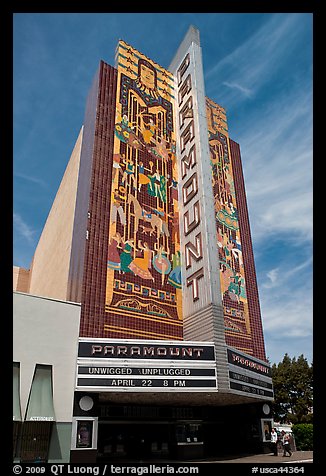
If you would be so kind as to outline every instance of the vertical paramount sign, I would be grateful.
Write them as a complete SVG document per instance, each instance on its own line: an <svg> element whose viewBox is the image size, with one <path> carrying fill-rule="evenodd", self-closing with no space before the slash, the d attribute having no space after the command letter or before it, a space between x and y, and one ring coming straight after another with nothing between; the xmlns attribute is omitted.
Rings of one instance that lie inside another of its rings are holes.
<svg viewBox="0 0 326 476"><path fill-rule="evenodd" d="M180 183L180 234L183 263L183 299L184 339L207 339L216 341L216 334L224 341L224 332L219 275L219 265L217 256L215 219L207 125L202 61L198 30L191 27L180 46L169 68L174 75L176 95L177 154L178 158ZM215 327L220 320L221 326Z"/></svg>
<svg viewBox="0 0 326 476"><path fill-rule="evenodd" d="M183 225L182 229L186 242L184 246L184 251L186 274L186 285L191 288L193 302L200 299L199 282L204 276L203 259L203 236L201 224L201 209L198 197L199 186L198 184L199 174L197 158L198 154L196 143L196 139L195 120L199 118L194 113L194 90L192 86L194 82L194 71L191 72L191 65L190 54L188 51L177 71L177 79L178 91L177 95L178 105L178 120L177 124L179 135L179 144L181 171L181 177L182 189L181 198L183 210ZM198 266L193 265L198 262Z"/></svg>

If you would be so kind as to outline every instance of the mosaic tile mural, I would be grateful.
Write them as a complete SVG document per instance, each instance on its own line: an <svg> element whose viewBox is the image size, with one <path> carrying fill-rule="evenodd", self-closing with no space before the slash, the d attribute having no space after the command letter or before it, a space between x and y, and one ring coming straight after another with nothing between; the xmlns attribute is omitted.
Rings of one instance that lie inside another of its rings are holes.
<svg viewBox="0 0 326 476"><path fill-rule="evenodd" d="M225 110L214 102L207 98L206 105L212 178L216 223L216 235L218 250L218 256L220 264L220 278L226 337L227 342L230 335L234 337L229 343L248 352L252 353L251 336L251 329L249 315L242 245L238 217L238 209L234 181L234 175L232 167L232 160L230 154L229 141ZM237 342L238 337L242 340L242 345L238 347Z"/></svg>
<svg viewBox="0 0 326 476"><path fill-rule="evenodd" d="M181 268L180 241L179 232L178 185L173 114L173 75L121 40L117 48L116 58L118 74L112 172L111 197L106 289L106 305L107 319L104 328L112 337L116 334L145 338L182 338ZM150 325L155 322L155 329Z"/></svg>

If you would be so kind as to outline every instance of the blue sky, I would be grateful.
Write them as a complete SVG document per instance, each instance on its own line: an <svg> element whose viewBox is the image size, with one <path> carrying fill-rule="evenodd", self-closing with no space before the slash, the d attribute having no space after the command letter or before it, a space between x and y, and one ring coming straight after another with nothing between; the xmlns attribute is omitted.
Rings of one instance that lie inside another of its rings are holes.
<svg viewBox="0 0 326 476"><path fill-rule="evenodd" d="M312 129L312 53L313 15L309 13L19 13L14 15L13 64L14 110L13 217L13 265L29 268L33 254L83 121L86 98L100 59L114 66L116 42L122 39L167 69L190 24L199 29L202 49L206 95L226 109L230 137L240 144L246 188L267 356L272 363L279 363L286 353L295 358L302 354L311 362L313 357L312 278Z"/></svg>

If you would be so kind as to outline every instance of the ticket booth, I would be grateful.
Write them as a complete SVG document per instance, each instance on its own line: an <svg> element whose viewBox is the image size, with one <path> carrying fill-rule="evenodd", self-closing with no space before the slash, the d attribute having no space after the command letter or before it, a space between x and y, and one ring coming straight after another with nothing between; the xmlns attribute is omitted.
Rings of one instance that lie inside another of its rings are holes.
<svg viewBox="0 0 326 476"><path fill-rule="evenodd" d="M176 425L176 446L175 450L177 459L189 459L200 458L204 456L204 445L202 427L202 421L178 421Z"/></svg>

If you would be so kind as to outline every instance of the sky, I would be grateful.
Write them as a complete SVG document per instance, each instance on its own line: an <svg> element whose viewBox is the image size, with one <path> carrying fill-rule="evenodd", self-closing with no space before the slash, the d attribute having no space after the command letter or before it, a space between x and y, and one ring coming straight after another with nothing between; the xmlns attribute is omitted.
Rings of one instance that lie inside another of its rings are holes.
<svg viewBox="0 0 326 476"><path fill-rule="evenodd" d="M120 38L163 67L168 68L180 43L191 25L199 29L203 59L205 95L226 109L230 137L240 145L250 221L267 359L273 364L281 362L286 352L292 359L303 355L311 364L313 359L313 294L312 290L313 256L312 244L313 234L313 165L312 161L313 123L313 13L15 13L13 19L13 265L29 268L35 249L84 119L86 99L100 60L114 66L115 49Z"/></svg>

